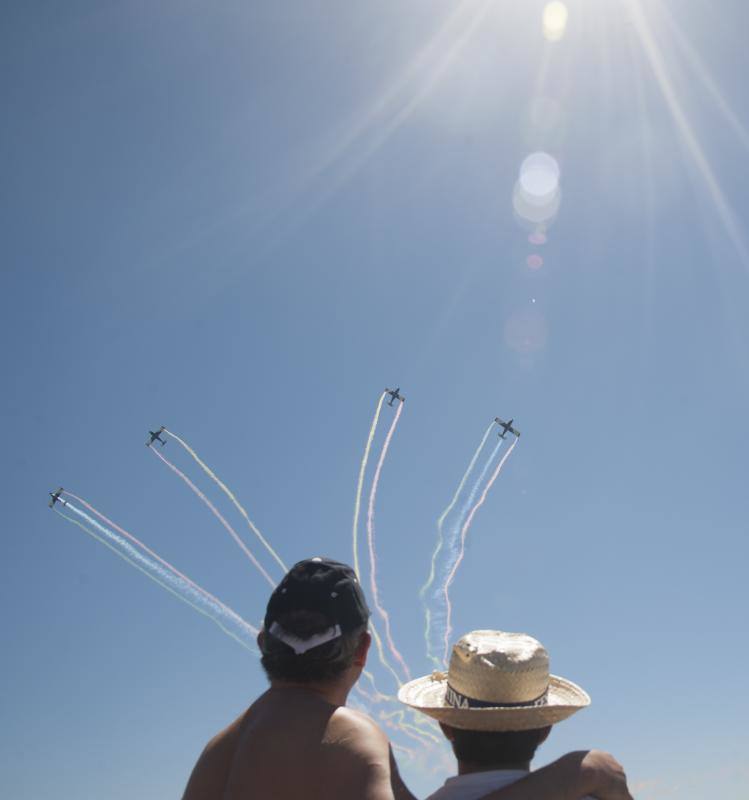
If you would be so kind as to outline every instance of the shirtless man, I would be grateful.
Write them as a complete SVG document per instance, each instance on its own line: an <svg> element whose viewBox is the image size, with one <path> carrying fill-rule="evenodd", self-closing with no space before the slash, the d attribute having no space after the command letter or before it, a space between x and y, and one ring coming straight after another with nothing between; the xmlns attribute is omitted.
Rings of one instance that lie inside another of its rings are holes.
<svg viewBox="0 0 749 800"><path fill-rule="evenodd" d="M366 627L370 612L355 573L345 564L317 557L297 563L272 593L258 642L262 655L261 662L271 685L242 715L208 743L193 770L182 800L370 800L416 800L401 780L387 737L377 724L366 715L346 707L347 697L364 669L371 639ZM612 757L598 751L572 753L508 787L486 796L491 800L574 800L589 795L605 800L631 800L623 770Z"/></svg>

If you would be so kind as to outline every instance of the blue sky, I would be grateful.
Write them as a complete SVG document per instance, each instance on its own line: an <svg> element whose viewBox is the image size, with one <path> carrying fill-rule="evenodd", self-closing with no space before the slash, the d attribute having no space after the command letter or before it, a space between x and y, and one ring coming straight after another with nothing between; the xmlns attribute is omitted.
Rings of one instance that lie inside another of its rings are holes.
<svg viewBox="0 0 749 800"><path fill-rule="evenodd" d="M6 121L2 127L3 290L5 551L0 586L5 613L2 790L13 798L177 797L204 742L265 686L257 660L216 628L47 509L45 495L59 484L84 497L256 625L269 589L204 507L143 446L147 429L163 424L185 438L232 488L286 562L321 552L350 561L355 478L373 411L384 385L400 385L407 400L383 473L377 504L378 578L396 640L416 675L428 671L418 596L435 542L436 525L490 419L513 416L523 435L471 529L466 557L452 589L456 633L482 627L529 631L548 645L554 670L588 688L594 705L555 731L539 762L570 749L601 746L621 758L641 797L740 798L744 792L747 532L745 443L749 434L747 167L749 99L744 88L746 4L620 0L569 0L566 35L553 44L542 36L543 1L377 3L170 2L26 3L4 9L0 61ZM541 246L513 214L513 191L523 159L539 150L559 163L561 204ZM164 450L240 526L243 520L172 441ZM403 758L403 770L413 788L424 794L442 778ZM375 443L375 457L392 412L387 407ZM387 674L372 666L387 692Z"/></svg>

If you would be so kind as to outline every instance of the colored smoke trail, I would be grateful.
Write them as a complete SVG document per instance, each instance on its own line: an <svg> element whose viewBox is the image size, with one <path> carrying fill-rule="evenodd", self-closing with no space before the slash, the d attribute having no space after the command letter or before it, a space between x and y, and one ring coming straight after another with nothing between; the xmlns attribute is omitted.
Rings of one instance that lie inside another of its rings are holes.
<svg viewBox="0 0 749 800"><path fill-rule="evenodd" d="M358 552L358 523L360 515L364 480L372 444L376 431L387 391L383 391L378 401L369 431L359 471L355 501L353 523L352 545L355 574L361 579ZM373 620L370 617L369 627L381 663L392 675L398 687L401 683L401 679L387 659L381 638Z"/></svg>
<svg viewBox="0 0 749 800"><path fill-rule="evenodd" d="M357 683L354 687L355 691L368 702L372 704L375 704L379 702L378 696L371 694L364 689Z"/></svg>
<svg viewBox="0 0 749 800"><path fill-rule="evenodd" d="M436 564L436 560L442 547L443 541L442 529L445 520L452 510L464 488L468 478L473 470L480 454L483 449L490 434L495 426L493 421L487 429L481 441L473 455L469 464L460 482L450 503L443 512L437 521L438 540L437 545L432 557L431 564L430 573L427 581L421 589L419 595L423 597L431 586L435 578Z"/></svg>
<svg viewBox="0 0 749 800"><path fill-rule="evenodd" d="M208 593L203 592L191 581L187 583L179 577L145 556L124 538L109 530L87 514L68 502L65 506L100 532L100 536L78 520L54 508L55 513L77 526L90 536L98 541L163 588L204 616L210 619L225 633L251 652L258 652L226 625L232 624L240 629L242 635L254 638L259 631L244 620L227 606L209 599Z"/></svg>
<svg viewBox="0 0 749 800"><path fill-rule="evenodd" d="M186 475L167 459L155 448L151 447L150 450L164 463L187 484L190 489L199 497L229 533L239 546L265 578L273 589L276 584L235 531L207 497L195 485Z"/></svg>
<svg viewBox="0 0 749 800"><path fill-rule="evenodd" d="M399 688L402 683L401 678L387 659L383 645L382 639L371 617L369 618L368 627L374 641L378 654L379 659L384 668L390 672Z"/></svg>
<svg viewBox="0 0 749 800"><path fill-rule="evenodd" d="M452 631L451 621L452 611L449 596L449 588L463 559L465 552L465 545L467 534L477 511L484 503L492 486L500 474L505 463L517 445L518 439L516 438L500 461L476 504L472 508L464 524L461 532L460 549L458 557L451 570L444 585L444 596L446 607L446 623L444 641L443 661L447 663L449 651L449 638Z"/></svg>
<svg viewBox="0 0 749 800"><path fill-rule="evenodd" d="M458 556L458 543L463 522L471 509L481 488L489 474L496 457L505 440L500 438L497 442L483 466L478 477L474 482L468 496L462 504L456 518L450 527L445 539L445 546L447 550L444 563L439 567L442 577L440 585L434 592L432 597L433 603L441 603L439 623L446 617L444 609L444 582ZM437 609L430 609L428 615L430 637L427 641L427 655L433 662L437 669L443 669L445 665L434 653L438 646L441 650L445 632L433 629L440 627L435 620ZM433 639L438 640L440 645L431 643Z"/></svg>
<svg viewBox="0 0 749 800"><path fill-rule="evenodd" d="M374 698L375 702L397 701L396 697L391 695L387 695L380 691L380 690L376 684L374 676L370 671L363 669L361 674L368 679L375 693Z"/></svg>
<svg viewBox="0 0 749 800"><path fill-rule="evenodd" d="M430 573L426 582L419 591L425 611L425 643L428 651L431 631L431 609L425 601L426 595L434 581L436 573L436 562L444 543L443 530L444 522L455 506L458 499L465 487L467 481L474 468L491 432L494 428L496 422L492 421L489 425L470 461L468 467L463 475L451 501L437 521L437 543L431 559ZM437 666L441 666L435 656L430 656Z"/></svg>
<svg viewBox="0 0 749 800"><path fill-rule="evenodd" d="M378 715L380 720L395 721L399 729L404 733L421 744L422 746L431 747L432 745L441 743L440 739L436 736L430 733L425 732L413 725L405 721L405 715L402 709L388 712L382 711Z"/></svg>
<svg viewBox="0 0 749 800"><path fill-rule="evenodd" d="M98 517L105 523L153 557L165 567L212 601L225 609L232 614L235 614L217 598L194 582L175 567L152 550L144 543L107 517L82 498L66 490L62 494L74 499Z"/></svg>
<svg viewBox="0 0 749 800"><path fill-rule="evenodd" d="M411 708L407 707L398 709L402 712L409 715L412 719L411 727L418 729L428 738L432 738L437 735L436 741L440 741L441 732L438 723L434 720ZM400 706L400 702L396 696L382 693L377 686L374 677L370 671L363 670L361 674L369 680L374 690L374 694L371 694L365 690L357 683L354 687L360 695L372 703L393 703Z"/></svg>
<svg viewBox="0 0 749 800"><path fill-rule="evenodd" d="M439 733L439 726L430 719L409 708L404 709L398 708L397 711L387 712L383 710L379 712L381 717L393 718L397 714L403 726L402 731L411 730L421 734L425 739L439 741L439 737L434 736ZM363 688L360 680L355 684L354 690L362 699L357 701L372 718L376 715L371 707L382 703L400 705L396 696L383 694L378 688L372 673L365 669L362 672L362 676L367 678L373 688L372 693ZM414 723L405 723L404 711L411 714L414 718ZM434 723L426 726L425 723Z"/></svg>
<svg viewBox="0 0 749 800"><path fill-rule="evenodd" d="M257 537L280 566L285 574L289 569L261 533L257 527L250 518L247 512L230 489L218 477L198 455L193 448L188 445L186 441L174 433L165 428L164 432L173 438L185 449L204 471L220 488L243 517L251 530Z"/></svg>
<svg viewBox="0 0 749 800"><path fill-rule="evenodd" d="M433 719L419 712L412 708L407 707L403 710L412 717L414 725L428 734L436 734L439 741L442 741L442 733L438 723Z"/></svg>
<svg viewBox="0 0 749 800"><path fill-rule="evenodd" d="M379 715L380 719L396 719L401 726L407 730L411 730L413 734L421 737L435 744L441 744L443 740L432 732L425 731L405 721L405 713L403 709L400 709L390 712L381 711Z"/></svg>
<svg viewBox="0 0 749 800"><path fill-rule="evenodd" d="M400 752L403 755L412 760L416 759L417 755L415 751L400 744L393 742L392 741L391 745L394 751ZM389 727L393 727L392 725Z"/></svg>
<svg viewBox="0 0 749 800"><path fill-rule="evenodd" d="M403 409L403 401L398 406L392 422L385 439L375 471L369 497L367 519L367 535L370 564L370 584L374 605L384 622L386 639L391 653L401 666L406 676L410 681L410 671L403 657L394 644L391 631L389 615L380 602L376 576L376 570L377 564L374 543L374 511L377 491L384 462Z"/></svg>
<svg viewBox="0 0 749 800"><path fill-rule="evenodd" d="M353 526L353 564L355 573L360 576L358 553L358 522L360 514L361 500L363 489L364 478L374 436L387 392L383 391L378 402L368 435L363 456L360 466L355 499Z"/></svg>

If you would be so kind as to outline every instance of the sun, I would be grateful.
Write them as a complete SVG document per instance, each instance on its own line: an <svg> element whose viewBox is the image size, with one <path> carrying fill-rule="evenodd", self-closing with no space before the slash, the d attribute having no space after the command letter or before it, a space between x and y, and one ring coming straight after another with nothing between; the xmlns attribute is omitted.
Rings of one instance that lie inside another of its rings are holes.
<svg viewBox="0 0 749 800"><path fill-rule="evenodd" d="M554 0L546 5L543 14L543 33L545 38L549 41L554 42L559 41L564 37L566 29L568 17L568 10L564 3L558 0Z"/></svg>

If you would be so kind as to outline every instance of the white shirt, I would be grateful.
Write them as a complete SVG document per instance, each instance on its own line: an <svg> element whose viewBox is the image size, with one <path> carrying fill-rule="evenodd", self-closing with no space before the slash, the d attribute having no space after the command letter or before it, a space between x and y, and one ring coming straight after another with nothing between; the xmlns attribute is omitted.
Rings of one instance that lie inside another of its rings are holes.
<svg viewBox="0 0 749 800"><path fill-rule="evenodd" d="M525 777L529 773L524 770L491 770L460 775L447 779L444 785L434 793L426 800L476 800L497 789L503 788ZM585 800L593 800L591 797Z"/></svg>

